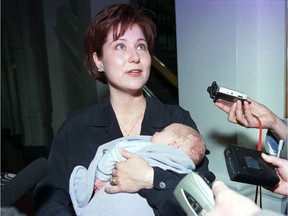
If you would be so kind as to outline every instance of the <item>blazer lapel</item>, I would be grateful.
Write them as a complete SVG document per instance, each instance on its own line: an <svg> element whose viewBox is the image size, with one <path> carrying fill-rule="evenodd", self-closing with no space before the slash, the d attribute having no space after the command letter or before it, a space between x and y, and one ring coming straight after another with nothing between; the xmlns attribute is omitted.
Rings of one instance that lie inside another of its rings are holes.
<svg viewBox="0 0 288 216"><path fill-rule="evenodd" d="M99 127L106 128L105 133L108 133L111 137L113 139L120 138L118 137L123 137L122 133L120 129L114 112L110 101L109 98L110 97L108 97L99 102L99 103L96 110L95 111L95 121L93 121L93 127Z"/></svg>

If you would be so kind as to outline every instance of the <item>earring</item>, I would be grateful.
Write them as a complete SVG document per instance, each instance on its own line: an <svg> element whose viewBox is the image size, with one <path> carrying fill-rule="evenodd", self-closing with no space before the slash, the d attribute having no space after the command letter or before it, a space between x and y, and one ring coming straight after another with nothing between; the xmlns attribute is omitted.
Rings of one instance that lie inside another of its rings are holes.
<svg viewBox="0 0 288 216"><path fill-rule="evenodd" d="M100 72L104 72L103 68L98 68L99 73Z"/></svg>

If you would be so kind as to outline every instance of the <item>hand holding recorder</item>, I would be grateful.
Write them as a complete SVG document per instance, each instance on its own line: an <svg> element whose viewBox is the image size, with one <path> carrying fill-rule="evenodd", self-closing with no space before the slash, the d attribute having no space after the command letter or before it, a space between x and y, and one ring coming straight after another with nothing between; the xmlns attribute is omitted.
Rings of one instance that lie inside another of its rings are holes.
<svg viewBox="0 0 288 216"><path fill-rule="evenodd" d="M228 119L230 122L238 124L247 128L258 128L259 126L257 119L254 115L258 116L261 120L263 128L269 129L270 132L274 134L277 138L285 140L287 132L287 127L281 119L265 106L249 98L249 102L247 101L243 101L237 100L235 104L230 105L220 100L214 101L215 105L224 111L228 114Z"/></svg>
<svg viewBox="0 0 288 216"><path fill-rule="evenodd" d="M217 181L213 183L212 189L215 200L215 205L214 209L209 212L206 216L213 216L228 215L232 216L253 215L279 215L273 212L268 212L264 213L253 201L246 197L237 193L229 188L222 182ZM270 190L274 192L283 195L288 195L288 160L279 158L279 157L267 155L263 153L261 155L263 159L267 162L272 164L276 167L277 171L280 181L275 187Z"/></svg>
<svg viewBox="0 0 288 216"><path fill-rule="evenodd" d="M211 86L209 86L207 90L214 102L216 106L228 114L228 120L233 123L238 124L247 128L258 128L259 124L256 116L260 119L262 123L262 127L267 129L279 140L286 140L287 132L287 125L275 114L268 108L264 105L248 97L245 93L223 87L220 86L214 81Z"/></svg>
<svg viewBox="0 0 288 216"><path fill-rule="evenodd" d="M274 156L269 155L262 153L261 156L262 157L264 161L271 164L276 167L277 174L280 180L278 184L273 188L269 189L272 191L279 194L283 195L288 196L288 160L284 159Z"/></svg>

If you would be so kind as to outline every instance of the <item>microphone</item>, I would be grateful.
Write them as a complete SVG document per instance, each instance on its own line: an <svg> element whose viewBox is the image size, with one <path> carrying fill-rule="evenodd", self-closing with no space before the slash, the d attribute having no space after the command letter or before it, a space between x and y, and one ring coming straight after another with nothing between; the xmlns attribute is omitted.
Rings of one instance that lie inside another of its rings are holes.
<svg viewBox="0 0 288 216"><path fill-rule="evenodd" d="M41 179L47 175L50 170L50 166L47 159L43 157L37 159L31 163L21 171L7 183L1 186L1 207L9 207L11 206L19 199L37 184Z"/></svg>

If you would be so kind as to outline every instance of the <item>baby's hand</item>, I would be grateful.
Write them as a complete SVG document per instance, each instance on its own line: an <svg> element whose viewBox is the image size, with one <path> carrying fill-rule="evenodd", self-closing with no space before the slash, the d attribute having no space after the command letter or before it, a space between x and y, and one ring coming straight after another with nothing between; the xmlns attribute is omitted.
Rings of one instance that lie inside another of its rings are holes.
<svg viewBox="0 0 288 216"><path fill-rule="evenodd" d="M98 179L96 179L94 183L94 190L95 192L99 191L102 187L108 183L110 181L102 181Z"/></svg>

